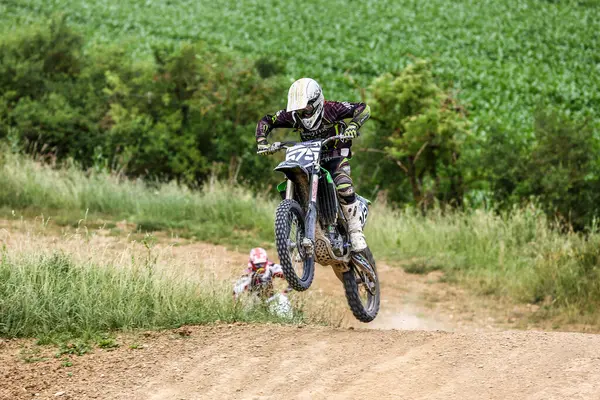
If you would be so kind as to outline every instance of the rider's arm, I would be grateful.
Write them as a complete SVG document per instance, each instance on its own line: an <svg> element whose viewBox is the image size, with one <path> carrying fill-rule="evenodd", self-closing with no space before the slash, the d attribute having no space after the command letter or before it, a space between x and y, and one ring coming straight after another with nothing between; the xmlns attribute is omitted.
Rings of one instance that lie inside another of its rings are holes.
<svg viewBox="0 0 600 400"><path fill-rule="evenodd" d="M335 114L335 120L339 121L345 119L352 118L351 123L357 124L357 128L359 128L369 119L370 115L370 107L366 104L361 102L357 103L345 102L331 102L333 105L332 109Z"/></svg>
<svg viewBox="0 0 600 400"><path fill-rule="evenodd" d="M265 115L258 123L256 129L256 139L257 143L261 143L261 142L266 140L270 132L275 128L294 128L294 120L291 112L287 112L284 110L280 110L274 115Z"/></svg>
<svg viewBox="0 0 600 400"><path fill-rule="evenodd" d="M237 299L241 294L249 289L250 283L247 276L242 276L235 284L233 289L233 293L234 299Z"/></svg>
<svg viewBox="0 0 600 400"><path fill-rule="evenodd" d="M273 277L277 277L282 279L286 279L283 273L283 270L280 264L275 263L271 265L269 269ZM284 294L285 294L289 293L294 290L288 285L285 289L280 292Z"/></svg>
<svg viewBox="0 0 600 400"><path fill-rule="evenodd" d="M273 263L275 264L270 265L269 270L273 277L284 278L284 276L282 268L280 264Z"/></svg>
<svg viewBox="0 0 600 400"><path fill-rule="evenodd" d="M268 268L267 267L260 277L261 282L268 282L272 280L271 273L270 269Z"/></svg>

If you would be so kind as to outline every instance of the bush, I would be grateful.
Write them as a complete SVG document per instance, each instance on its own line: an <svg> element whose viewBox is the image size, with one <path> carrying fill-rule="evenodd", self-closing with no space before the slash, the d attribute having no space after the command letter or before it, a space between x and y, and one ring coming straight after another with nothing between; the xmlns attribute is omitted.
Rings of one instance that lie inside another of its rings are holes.
<svg viewBox="0 0 600 400"><path fill-rule="evenodd" d="M486 141L481 143L479 157L470 161L479 171L479 176L488 181L489 195L496 209L506 209L523 201L536 201L551 218L559 220L563 226L569 226L581 231L592 223L598 214L600 198L600 167L596 156L600 150L599 143L591 126L585 121L577 121L552 109L538 111L536 115L534 137L530 141L518 140L512 135L499 129L491 129Z"/></svg>
<svg viewBox="0 0 600 400"><path fill-rule="evenodd" d="M78 75L82 66L82 57L81 50L83 42L83 38L67 27L64 18L60 17L44 24L27 27L4 35L0 41L0 86L3 90L3 98L14 104L21 98L40 98L49 90L53 89L51 83L55 82L59 84L67 82Z"/></svg>
<svg viewBox="0 0 600 400"><path fill-rule="evenodd" d="M0 138L10 135L12 141L35 147L36 151L51 151L62 156L76 154L78 149L85 147L86 139L79 143L79 138L90 136L86 132L94 129L93 123L87 116L83 106L86 102L80 97L77 88L77 81L85 62L82 53L83 40L79 35L67 27L63 18L57 18L45 24L30 27L13 32L0 39L0 86L2 90L0 97Z"/></svg>
<svg viewBox="0 0 600 400"><path fill-rule="evenodd" d="M593 130L586 122L578 122L552 111L537 113L535 128L536 141L526 166L526 179L520 192L525 195L535 196L548 213L579 230L592 223L600 208L600 167L597 156L600 152L600 146Z"/></svg>
<svg viewBox="0 0 600 400"><path fill-rule="evenodd" d="M117 169L132 177L144 177L166 181L173 180L193 185L199 185L212 173L224 178L262 183L268 169L269 161L255 157L254 129L257 121L265 113L275 108L276 100L285 91L280 74L284 69L281 63L270 64L264 59L253 61L203 45L185 43L179 46L155 45L153 63L135 63L121 50L113 48L89 47L86 53L82 52L83 38L66 25L64 18L56 18L47 23L23 29L0 39L0 89L0 138L8 138L13 145L32 153L44 155L49 154L59 159L71 158L85 168L94 167Z"/></svg>
<svg viewBox="0 0 600 400"><path fill-rule="evenodd" d="M468 123L464 111L452 97L442 91L435 83L428 62L418 61L397 74L385 74L374 80L371 89L371 96L369 102L372 106L376 124L375 135L379 138L375 143L384 146L379 150L396 164L399 172L405 174L412 191L412 201L424 209L433 205L435 200L462 206L464 188L462 182L462 173L459 162L462 145L468 133L467 129ZM380 182L387 185L395 184L395 180Z"/></svg>
<svg viewBox="0 0 600 400"><path fill-rule="evenodd" d="M469 168L477 179L485 201L490 202L489 207L498 210L506 210L521 202L521 195L518 190L519 186L524 180L527 172L526 165L530 151L530 143L505 131L500 127L494 126L487 131L485 139L477 140L477 151L467 155ZM526 198L525 202L531 200Z"/></svg>

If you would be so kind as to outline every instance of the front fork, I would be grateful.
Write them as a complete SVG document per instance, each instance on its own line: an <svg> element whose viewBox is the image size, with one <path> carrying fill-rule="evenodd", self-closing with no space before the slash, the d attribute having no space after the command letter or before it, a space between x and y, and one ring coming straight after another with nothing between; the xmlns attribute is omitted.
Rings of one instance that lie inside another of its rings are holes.
<svg viewBox="0 0 600 400"><path fill-rule="evenodd" d="M305 220L305 234L302 243L306 254L311 258L314 254L314 248L317 217L317 200L319 176L318 174L312 174L310 182L310 190L306 215Z"/></svg>
<svg viewBox="0 0 600 400"><path fill-rule="evenodd" d="M287 181L285 198L291 200L293 200L294 194L294 185L292 181L288 179Z"/></svg>

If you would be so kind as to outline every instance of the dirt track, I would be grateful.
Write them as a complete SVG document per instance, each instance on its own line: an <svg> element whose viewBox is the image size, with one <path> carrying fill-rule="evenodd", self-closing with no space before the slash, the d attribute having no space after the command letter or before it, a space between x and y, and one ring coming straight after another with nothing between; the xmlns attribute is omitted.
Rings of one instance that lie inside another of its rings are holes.
<svg viewBox="0 0 600 400"><path fill-rule="evenodd" d="M56 359L36 364L12 363L0 365L0 376L4 382L11 381L9 390L0 393L7 399L45 398L97 399L164 399L175 400L208 399L280 399L284 398L317 399L600 399L600 336L574 333L512 332L465 333L381 330L357 330L305 327L301 328L273 326L224 326L192 327L180 334L167 332L143 339L144 349L131 350L126 345L112 352L99 350L91 355L77 358L68 373ZM17 348L9 344L2 354L16 356Z"/></svg>
<svg viewBox="0 0 600 400"><path fill-rule="evenodd" d="M328 399L600 399L600 336L578 333L505 331L518 324L522 309L505 309L506 305L473 298L468 293L439 281L439 275L419 276L406 274L400 269L380 264L383 298L381 314L372 330L352 328L366 325L354 323L346 311L344 328L221 325L183 328L178 331L118 336L120 347L113 351L99 349L83 357L71 356L72 366L62 367L63 360L53 357L55 349L47 348L34 356L48 360L32 363L23 362L32 345L31 341L0 341L0 399L158 399L177 400L208 399L279 399L283 398ZM246 255L215 246L192 244L158 250L170 265L181 265L181 273L192 278L196 272L185 268L202 258L205 268L219 277L229 279L239 272ZM345 310L340 284L329 269L319 267L312 294L317 298ZM174 263L184 257L191 262ZM11 240L20 240L12 233Z"/></svg>

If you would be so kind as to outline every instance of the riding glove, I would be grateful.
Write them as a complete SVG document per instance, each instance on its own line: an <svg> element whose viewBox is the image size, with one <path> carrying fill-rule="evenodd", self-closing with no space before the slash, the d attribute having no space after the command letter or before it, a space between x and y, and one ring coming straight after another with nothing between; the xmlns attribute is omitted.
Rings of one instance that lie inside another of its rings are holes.
<svg viewBox="0 0 600 400"><path fill-rule="evenodd" d="M257 144L257 154L260 155L268 155L272 153L268 151L270 148L270 146L267 140L265 139L261 139Z"/></svg>
<svg viewBox="0 0 600 400"><path fill-rule="evenodd" d="M357 137L359 133L358 130L358 126L359 125L354 122L350 122L343 134L343 136L340 140L343 142L351 140Z"/></svg>

